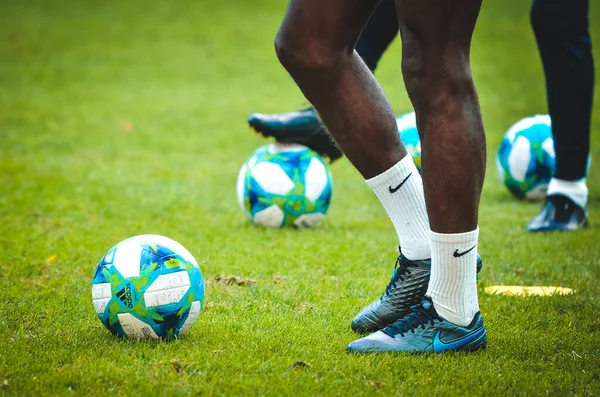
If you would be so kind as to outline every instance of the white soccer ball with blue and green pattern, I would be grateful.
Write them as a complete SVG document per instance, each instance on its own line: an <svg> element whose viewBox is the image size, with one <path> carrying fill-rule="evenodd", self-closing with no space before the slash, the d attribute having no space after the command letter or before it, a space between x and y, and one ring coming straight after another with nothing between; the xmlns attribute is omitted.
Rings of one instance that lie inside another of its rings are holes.
<svg viewBox="0 0 600 397"><path fill-rule="evenodd" d="M325 215L330 205L332 194L332 182L331 175L325 162L316 152L304 146L296 144L282 144L274 143L258 148L241 168L237 182L237 196L240 207L250 221L257 225L274 228L289 226L303 228L317 226Z"/></svg>
<svg viewBox="0 0 600 397"><path fill-rule="evenodd" d="M545 197L548 185L555 171L555 154L551 128L551 120L549 115L534 115L520 120L509 128L501 142L496 161L498 173L505 185L514 196L531 200L539 200Z"/></svg>
<svg viewBox="0 0 600 397"><path fill-rule="evenodd" d="M124 337L139 339L169 339L178 337L187 332L196 321L201 311L204 294L204 281L198 263L188 250L174 240L158 235L140 235L122 241L110 249L99 262L92 283L92 294L93 304L100 320L112 333Z"/></svg>
<svg viewBox="0 0 600 397"><path fill-rule="evenodd" d="M407 151L411 156L418 170L421 171L421 144L416 122L416 118L415 111L397 116L396 121L400 137Z"/></svg>

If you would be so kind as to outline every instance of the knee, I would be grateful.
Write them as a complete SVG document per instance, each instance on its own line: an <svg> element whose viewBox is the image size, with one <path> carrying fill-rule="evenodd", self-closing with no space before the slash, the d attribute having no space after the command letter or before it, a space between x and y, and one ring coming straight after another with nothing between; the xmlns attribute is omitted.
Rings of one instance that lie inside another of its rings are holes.
<svg viewBox="0 0 600 397"><path fill-rule="evenodd" d="M275 38L274 46L277 57L281 64L287 69L291 68L302 59L301 51L303 51L300 40L294 35L284 33L280 28Z"/></svg>
<svg viewBox="0 0 600 397"><path fill-rule="evenodd" d="M302 35L280 29L275 39L275 52L280 62L288 71L293 76L299 73L317 73L331 71L337 69L340 63L348 60L352 53L353 49L339 48L331 43L319 38L312 37L303 33Z"/></svg>
<svg viewBox="0 0 600 397"><path fill-rule="evenodd" d="M403 56L402 65L402 70L407 92L416 107L432 107L440 100L459 97L470 94L473 89L473 82L469 62L468 54L454 54L450 56L427 56L417 51L411 54Z"/></svg>
<svg viewBox="0 0 600 397"><path fill-rule="evenodd" d="M414 52L406 52L403 54L401 66L403 77L408 94L412 96L419 91L420 86L424 85L427 72L426 69L426 63L424 57Z"/></svg>

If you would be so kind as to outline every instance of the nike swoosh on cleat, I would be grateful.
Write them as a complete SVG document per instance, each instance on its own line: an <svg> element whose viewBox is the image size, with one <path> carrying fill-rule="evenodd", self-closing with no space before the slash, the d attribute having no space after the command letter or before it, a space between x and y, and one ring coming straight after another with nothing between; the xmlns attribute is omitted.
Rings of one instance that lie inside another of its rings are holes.
<svg viewBox="0 0 600 397"><path fill-rule="evenodd" d="M479 337L485 332L485 328L482 326L477 330L461 338L455 340L451 342L443 342L440 338L440 330L436 335L433 342L433 346L435 353L439 353L451 350L458 350L465 345Z"/></svg>
<svg viewBox="0 0 600 397"><path fill-rule="evenodd" d="M462 256L473 250L477 245L476 245L471 248L461 253L459 253L458 249L455 250L453 254L453 256L457 258Z"/></svg>
<svg viewBox="0 0 600 397"><path fill-rule="evenodd" d="M400 184L393 188L392 186L389 186L389 192L393 194L394 193L405 183L412 174L412 172L408 174L408 175Z"/></svg>

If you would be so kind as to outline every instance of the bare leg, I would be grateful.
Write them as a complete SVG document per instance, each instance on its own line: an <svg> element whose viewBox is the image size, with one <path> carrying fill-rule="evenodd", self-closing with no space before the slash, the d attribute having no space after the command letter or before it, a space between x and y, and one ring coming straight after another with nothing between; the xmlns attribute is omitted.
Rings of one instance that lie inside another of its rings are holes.
<svg viewBox="0 0 600 397"><path fill-rule="evenodd" d="M355 44L378 0L291 0L276 40L276 48L279 59L294 79L307 98L316 108L329 131L349 159L365 178L371 178L390 168L405 156L406 152L399 138L394 113L381 88L370 71L354 50Z"/></svg>
<svg viewBox="0 0 600 397"><path fill-rule="evenodd" d="M315 109L311 107L304 110L286 113L272 114L252 113L248 119L249 125L256 131L266 137L272 137L281 142L298 143L309 147L316 151L323 156L328 157L332 162L341 157L342 153L340 149L332 140L327 131L323 126ZM356 50L369 69L374 72L383 54L398 34L398 21L396 16L394 0L381 0L373 12L368 22L365 26L356 44Z"/></svg>
<svg viewBox="0 0 600 397"><path fill-rule="evenodd" d="M477 226L479 201L485 172L486 151L484 131L476 91L472 80L470 66L470 41L482 0L396 0L403 47L402 69L407 90L416 112L418 128L421 136L422 154L422 169L426 202L432 231L442 233L456 233L474 230Z"/></svg>
<svg viewBox="0 0 600 397"><path fill-rule="evenodd" d="M485 171L486 149L484 131L476 92L470 71L470 42L482 0L396 0L403 47L402 69L407 90L415 109L422 147L422 163L424 190L431 228L431 274L427 293L439 315L456 325L467 326L477 316L478 308L476 281L476 256L479 231L478 226L478 208Z"/></svg>

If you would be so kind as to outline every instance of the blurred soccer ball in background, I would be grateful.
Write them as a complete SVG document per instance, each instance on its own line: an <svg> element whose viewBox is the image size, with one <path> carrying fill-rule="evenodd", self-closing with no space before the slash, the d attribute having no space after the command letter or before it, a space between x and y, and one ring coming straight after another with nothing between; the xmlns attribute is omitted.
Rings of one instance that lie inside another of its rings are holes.
<svg viewBox="0 0 600 397"><path fill-rule="evenodd" d="M332 195L332 182L331 175L325 162L316 152L304 146L296 144L281 144L275 143L260 147L255 151L241 168L237 182L237 195L239 204L242 210L252 223L265 227L280 228L286 226L301 227L313 227L318 225L328 210Z"/></svg>
<svg viewBox="0 0 600 397"><path fill-rule="evenodd" d="M500 148L497 155L497 169L501 179L505 185L514 196L533 200L539 200L545 197L548 185L555 171L555 154L551 129L551 121L549 115L535 115L522 119L509 128L501 142Z"/></svg>
<svg viewBox="0 0 600 397"><path fill-rule="evenodd" d="M418 170L421 171L421 146L419 134L417 128L415 112L410 112L396 117L397 125L400 137L407 151L411 156Z"/></svg>
<svg viewBox="0 0 600 397"><path fill-rule="evenodd" d="M92 297L94 307L101 321L112 333L125 337L140 339L168 339L180 336L189 330L196 321L200 313L204 296L204 281L198 264L188 250L174 240L158 235L140 235L122 241L110 249L99 262L92 283Z"/></svg>

